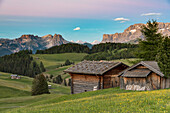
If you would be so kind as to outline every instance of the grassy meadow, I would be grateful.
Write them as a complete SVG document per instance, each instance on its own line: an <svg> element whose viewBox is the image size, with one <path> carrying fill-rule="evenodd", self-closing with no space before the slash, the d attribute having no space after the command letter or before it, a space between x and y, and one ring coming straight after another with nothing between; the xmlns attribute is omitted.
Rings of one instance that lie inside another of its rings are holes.
<svg viewBox="0 0 170 113"><path fill-rule="evenodd" d="M48 84L52 84L52 89L49 89L52 94L47 94L35 96L31 96L31 87L33 79L25 76L21 76L21 79L15 80L10 79L10 74L6 73L0 72L0 112L5 113L38 113L42 112L45 113L49 112L54 113L67 113L71 112L74 113L85 112L89 113L94 112L105 112L109 113L118 112L126 113L133 112L137 112L141 113L146 112L163 112L168 113L170 110L170 89L166 89L150 91L132 91L124 90L117 88L112 88L78 94L70 95L70 88L62 85L54 84L50 82ZM44 74L62 75L63 78L68 78L69 76L68 74L64 74L63 71L64 70L71 66L65 66L57 68L57 66L62 64L68 59L77 63L81 61L81 59L87 54L79 53L67 53L63 54L40 54L32 55L35 61L38 62L42 61L44 65L47 70ZM122 59L113 61L120 61L128 65L133 65L134 60L135 61L139 59Z"/></svg>
<svg viewBox="0 0 170 113"><path fill-rule="evenodd" d="M169 89L150 91L130 91L122 90L118 88L109 88L111 89L107 89L90 92L80 93L82 94L66 95L57 95L53 94L49 95L45 94L45 95L25 97L21 98L21 97L16 98L16 102L11 98L0 100L0 103L4 103L7 105L12 102L15 106L16 104L20 107L15 107L17 108L3 110L3 112L12 113L18 113L22 112L27 113L37 113L41 112L45 113L49 112L58 113L64 113L71 112L76 113L85 112L89 113L94 112L105 112L109 113L118 112L126 113L133 112L141 112L139 113L148 112L163 112L168 113L170 110L170 91ZM25 101L25 105L22 103L18 103L21 101ZM32 101L32 103L29 102Z"/></svg>

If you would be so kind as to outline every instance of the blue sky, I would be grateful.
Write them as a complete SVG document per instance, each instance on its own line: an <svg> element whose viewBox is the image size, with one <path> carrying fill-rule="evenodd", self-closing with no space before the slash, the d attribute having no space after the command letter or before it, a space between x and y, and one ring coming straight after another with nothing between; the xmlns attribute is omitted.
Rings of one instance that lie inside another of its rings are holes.
<svg viewBox="0 0 170 113"><path fill-rule="evenodd" d="M118 32L122 32L129 26L136 23L146 23L148 19L156 19L160 22L170 22L170 0L31 0L27 1L19 0L0 0L0 38L10 38L10 39L19 37L23 34L32 34L41 36L49 34L61 34L67 40L81 40L89 42L96 40L102 41L102 34L112 34Z"/></svg>

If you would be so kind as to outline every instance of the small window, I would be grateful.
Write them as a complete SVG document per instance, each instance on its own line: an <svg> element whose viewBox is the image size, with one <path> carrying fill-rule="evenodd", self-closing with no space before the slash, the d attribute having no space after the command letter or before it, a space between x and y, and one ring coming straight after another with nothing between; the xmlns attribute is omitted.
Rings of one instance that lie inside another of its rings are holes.
<svg viewBox="0 0 170 113"><path fill-rule="evenodd" d="M87 92L87 90L83 90L86 92Z"/></svg>

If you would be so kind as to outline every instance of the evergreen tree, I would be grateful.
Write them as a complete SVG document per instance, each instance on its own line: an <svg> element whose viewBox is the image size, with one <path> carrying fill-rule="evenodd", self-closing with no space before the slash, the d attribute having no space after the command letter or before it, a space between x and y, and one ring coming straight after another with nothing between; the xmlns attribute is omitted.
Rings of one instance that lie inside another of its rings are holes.
<svg viewBox="0 0 170 113"><path fill-rule="evenodd" d="M57 84L61 84L63 81L62 77L60 76L62 75L58 75L56 78L56 82Z"/></svg>
<svg viewBox="0 0 170 113"><path fill-rule="evenodd" d="M38 75L34 78L32 85L32 95L48 94L50 93L48 89L48 86L45 76L42 74Z"/></svg>
<svg viewBox="0 0 170 113"><path fill-rule="evenodd" d="M71 79L69 79L68 86L71 86Z"/></svg>
<svg viewBox="0 0 170 113"><path fill-rule="evenodd" d="M33 62L32 67L34 71L35 76L36 75L41 73L41 70L37 63L34 61Z"/></svg>
<svg viewBox="0 0 170 113"><path fill-rule="evenodd" d="M53 77L52 73L50 76L50 79L54 78Z"/></svg>
<svg viewBox="0 0 170 113"><path fill-rule="evenodd" d="M161 72L163 72L165 76L170 77L170 37L169 39L166 35L162 40L162 42L161 42L159 47L158 52L156 59L161 70Z"/></svg>
<svg viewBox="0 0 170 113"><path fill-rule="evenodd" d="M65 62L64 66L65 64L65 66L70 65L73 63L71 62L67 59Z"/></svg>
<svg viewBox="0 0 170 113"><path fill-rule="evenodd" d="M146 60L155 60L158 48L159 43L160 43L162 36L159 32L158 34L158 22L157 24L156 20L152 20L152 22L149 20L146 25L143 25L141 29L141 31L144 37L144 40L140 40L139 43L139 47L137 55L138 57L143 59Z"/></svg>
<svg viewBox="0 0 170 113"><path fill-rule="evenodd" d="M41 72L45 72L46 70L42 62L40 62L40 66Z"/></svg>
<svg viewBox="0 0 170 113"><path fill-rule="evenodd" d="M67 83L65 79L64 81L64 85L67 86Z"/></svg>

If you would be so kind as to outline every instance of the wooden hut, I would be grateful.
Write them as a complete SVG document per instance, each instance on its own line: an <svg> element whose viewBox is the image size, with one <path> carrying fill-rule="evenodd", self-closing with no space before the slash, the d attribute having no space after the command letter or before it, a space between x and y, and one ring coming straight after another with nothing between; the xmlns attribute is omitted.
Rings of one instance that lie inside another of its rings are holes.
<svg viewBox="0 0 170 113"><path fill-rule="evenodd" d="M13 74L9 76L11 77L9 78L14 79L21 79L21 76L20 76Z"/></svg>
<svg viewBox="0 0 170 113"><path fill-rule="evenodd" d="M159 67L157 63L158 62L152 61L141 61L141 62L132 66L125 70L119 75L120 79L120 87L121 89L132 90L149 90L160 89L169 88L170 86L170 79L166 78L162 72L161 72Z"/></svg>
<svg viewBox="0 0 170 113"><path fill-rule="evenodd" d="M98 61L83 61L69 68L64 71L65 72L69 73L71 76L71 93L73 94L80 93L88 91L92 91L102 89L114 87L116 87L120 85L119 82L119 76L118 78L119 73L127 68L128 68L128 66L120 62L99 61Z"/></svg>

